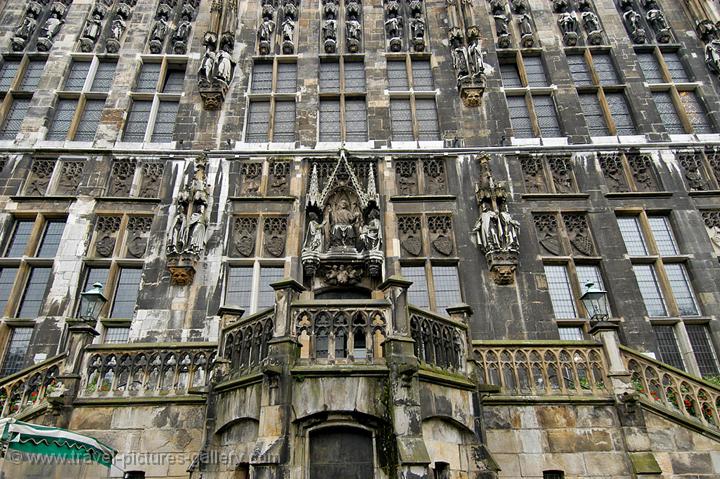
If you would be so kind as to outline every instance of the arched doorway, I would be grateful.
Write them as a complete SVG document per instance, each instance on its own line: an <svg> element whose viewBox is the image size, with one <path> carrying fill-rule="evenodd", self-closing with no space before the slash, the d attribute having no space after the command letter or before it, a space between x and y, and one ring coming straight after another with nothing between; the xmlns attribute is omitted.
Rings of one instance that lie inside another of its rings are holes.
<svg viewBox="0 0 720 479"><path fill-rule="evenodd" d="M374 460L372 436L369 432L362 429L343 426L335 426L323 428L310 432L310 448L309 461L310 479L326 479L330 478L347 479L372 479L374 475Z"/></svg>

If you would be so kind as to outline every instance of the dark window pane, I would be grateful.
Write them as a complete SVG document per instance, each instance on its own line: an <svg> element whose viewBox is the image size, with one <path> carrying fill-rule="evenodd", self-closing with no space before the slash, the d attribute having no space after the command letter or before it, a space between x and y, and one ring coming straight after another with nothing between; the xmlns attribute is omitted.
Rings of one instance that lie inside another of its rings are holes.
<svg viewBox="0 0 720 479"><path fill-rule="evenodd" d="M258 101L256 102L250 102L249 106L248 117L246 128L246 142L268 142L268 130L269 122L270 102L264 101Z"/></svg>
<svg viewBox="0 0 720 479"><path fill-rule="evenodd" d="M416 113L417 125L418 123L419 140L438 140L440 136L436 106L434 99L428 99L424 98L415 100Z"/></svg>
<svg viewBox="0 0 720 479"><path fill-rule="evenodd" d="M59 99L56 105L53 120L49 128L47 136L47 140L64 140L66 139L76 110L78 101L75 99Z"/></svg>
<svg viewBox="0 0 720 479"><path fill-rule="evenodd" d="M617 84L621 83L617 74L617 72L613 64L610 54L604 53L595 53L592 55L594 67L600 82L605 85L610 84Z"/></svg>
<svg viewBox="0 0 720 479"><path fill-rule="evenodd" d="M137 100L133 101L129 112L123 137L124 141L142 142L144 139L147 126L149 121L150 113L152 106L152 101L144 100Z"/></svg>
<svg viewBox="0 0 720 479"><path fill-rule="evenodd" d="M127 343L129 337L130 327L108 327L105 334L105 344L122 344Z"/></svg>
<svg viewBox="0 0 720 479"><path fill-rule="evenodd" d="M31 269L17 316L20 318L35 318L39 315L42 304L45 297L51 272L51 268L47 267L37 267Z"/></svg>
<svg viewBox="0 0 720 479"><path fill-rule="evenodd" d="M528 82L528 86L533 87L542 86L546 86L548 83L541 57L539 56L529 56L523 58L525 70Z"/></svg>
<svg viewBox="0 0 720 479"><path fill-rule="evenodd" d="M10 296L18 268L14 267L4 268L0 269L0 316L4 316L4 311Z"/></svg>
<svg viewBox="0 0 720 479"><path fill-rule="evenodd" d="M719 374L717 359L716 355L708 334L708 326L699 324L688 324L686 327L690 342L702 376L715 376Z"/></svg>
<svg viewBox="0 0 720 479"><path fill-rule="evenodd" d="M412 62L413 86L414 90L422 91L423 90L432 90L434 89L431 65L429 60L413 60Z"/></svg>
<svg viewBox="0 0 720 479"><path fill-rule="evenodd" d="M533 137L532 125L525 97L523 96L508 96L507 100L513 131L513 136L520 138L528 138Z"/></svg>
<svg viewBox="0 0 720 479"><path fill-rule="evenodd" d="M37 257L48 258L54 258L57 252L63 233L65 226L65 222L61 220L48 220L45 226L45 230L42 241L37 254Z"/></svg>
<svg viewBox="0 0 720 479"><path fill-rule="evenodd" d="M553 311L556 319L562 319L577 318L578 316L571 287L565 266L557 265L545 265L544 268Z"/></svg>
<svg viewBox="0 0 720 479"><path fill-rule="evenodd" d="M457 267L453 266L433 266L432 271L434 284L436 304L438 312L445 313L446 308L462 302L462 298L460 292L460 284L458 274Z"/></svg>
<svg viewBox="0 0 720 479"><path fill-rule="evenodd" d="M689 80L687 73L681 60L680 55L676 52L663 52L663 57L670 73L671 78L675 82L688 82Z"/></svg>
<svg viewBox="0 0 720 479"><path fill-rule="evenodd" d="M636 132L631 112L625 96L623 93L606 93L606 98L609 110L615 123L616 129L618 135L634 135Z"/></svg>
<svg viewBox="0 0 720 479"><path fill-rule="evenodd" d="M42 74L45 68L45 60L30 60L27 65L22 81L18 89L25 91L34 92L37 88Z"/></svg>
<svg viewBox="0 0 720 479"><path fill-rule="evenodd" d="M296 105L294 101L276 101L275 106L275 112L273 134L273 142L295 142L295 136Z"/></svg>
<svg viewBox="0 0 720 479"><path fill-rule="evenodd" d="M333 141L341 141L340 104L340 100L321 100L320 103L319 135L320 141L326 142Z"/></svg>
<svg viewBox="0 0 720 479"><path fill-rule="evenodd" d="M563 137L556 113L554 101L551 96L532 96L539 128L542 136L547 138L552 137Z"/></svg>
<svg viewBox="0 0 720 479"><path fill-rule="evenodd" d="M91 100L86 100L84 109L76 130L74 140L77 141L93 141L95 137L95 134L101 118L105 103L105 100Z"/></svg>
<svg viewBox="0 0 720 479"><path fill-rule="evenodd" d="M657 276L653 265L637 264L632 266L647 312L648 316L662 317L667 315L664 299L658 283Z"/></svg>
<svg viewBox="0 0 720 479"><path fill-rule="evenodd" d="M117 66L116 62L104 61L99 62L91 88L92 91L106 92L110 90L115 76L116 66Z"/></svg>
<svg viewBox="0 0 720 479"><path fill-rule="evenodd" d="M5 255L7 257L19 257L26 254L27 247L34 224L34 220L16 220L12 239L9 244L8 248Z"/></svg>
<svg viewBox="0 0 720 479"><path fill-rule="evenodd" d="M319 82L320 92L335 92L339 91L340 83L339 78L340 76L339 63L335 62L320 62Z"/></svg>
<svg viewBox="0 0 720 479"><path fill-rule="evenodd" d="M366 104L364 99L346 99L345 104L345 115L346 141L367 141L367 113Z"/></svg>
<svg viewBox="0 0 720 479"><path fill-rule="evenodd" d="M18 327L12 329L11 338L8 344L7 350L3 364L3 367L0 376L5 376L13 374L21 370L25 364L27 352L33 331L33 327Z"/></svg>
<svg viewBox="0 0 720 479"><path fill-rule="evenodd" d="M20 60L9 59L5 59L0 69L0 90L9 90L12 83L19 69L20 65Z"/></svg>
<svg viewBox="0 0 720 479"><path fill-rule="evenodd" d="M295 93L297 90L297 63L278 63L278 76L276 88L276 92L283 93Z"/></svg>
<svg viewBox="0 0 720 479"><path fill-rule="evenodd" d="M408 302L413 305L422 308L429 308L428 286L424 267L420 266L405 266L401 268L402 275L409 281L413 283L408 290Z"/></svg>
<svg viewBox="0 0 720 479"><path fill-rule="evenodd" d="M266 63L256 63L253 68L252 76L251 91L253 93L268 93L272 91L272 63Z"/></svg>
<svg viewBox="0 0 720 479"><path fill-rule="evenodd" d="M141 67L137 80L135 91L146 92L154 92L156 91L161 68L161 63L144 63Z"/></svg>
<svg viewBox="0 0 720 479"><path fill-rule="evenodd" d="M350 62L346 61L344 64L345 86L345 91L361 92L365 91L365 70L364 63L360 62Z"/></svg>
<svg viewBox="0 0 720 479"><path fill-rule="evenodd" d="M684 364L678 347L674 330L674 326L666 325L657 325L653 327L658 345L659 349L660 357L659 359L669 365L681 370L684 370Z"/></svg>
<svg viewBox="0 0 720 479"><path fill-rule="evenodd" d="M408 75L405 61L387 61L387 69L389 84L389 90L399 90L404 91L409 90Z"/></svg>
<svg viewBox="0 0 720 479"><path fill-rule="evenodd" d="M120 271L113 302L111 318L132 318L134 309L137 301L139 287L141 282L142 270L138 269L123 268Z"/></svg>
<svg viewBox="0 0 720 479"><path fill-rule="evenodd" d="M168 69L165 84L163 89L163 93L182 93L184 88L185 70L184 65L174 65Z"/></svg>
<svg viewBox="0 0 720 479"><path fill-rule="evenodd" d="M667 91L661 92L653 92L652 95L666 131L671 134L683 134L685 131L672 99L671 93Z"/></svg>
<svg viewBox="0 0 720 479"><path fill-rule="evenodd" d="M683 91L679 93L681 102L685 110L688 119L692 125L695 133L699 133L704 134L713 132L713 128L704 108L696 93L691 91Z"/></svg>
<svg viewBox="0 0 720 479"><path fill-rule="evenodd" d="M685 265L673 263L665 265L665 269L671 289L677 305L679 314L683 316L697 316L699 313Z"/></svg>
<svg viewBox="0 0 720 479"><path fill-rule="evenodd" d="M159 104L154 127L151 139L152 142L170 142L173 140L173 136L177 114L179 106L179 103L175 101L161 101Z"/></svg>
<svg viewBox="0 0 720 479"><path fill-rule="evenodd" d="M225 292L225 305L239 307L249 312L251 305L251 297L253 278L253 267L230 267L228 274Z"/></svg>
<svg viewBox="0 0 720 479"><path fill-rule="evenodd" d="M413 133L411 109L409 100L401 99L391 99L390 103L392 130L392 139L399 141L406 141L414 139Z"/></svg>
<svg viewBox="0 0 720 479"><path fill-rule="evenodd" d="M507 88L518 88L523 86L521 80L517 66L515 62L510 63L500 63L500 70L503 86Z"/></svg>
<svg viewBox="0 0 720 479"><path fill-rule="evenodd" d="M15 138L21 127L23 121L26 115L30 105L30 99L24 98L14 98L7 114L2 130L0 130L0 139L7 139L11 140Z"/></svg>
<svg viewBox="0 0 720 479"><path fill-rule="evenodd" d="M567 59L572 78L575 84L580 85L587 85L594 83L584 56L580 55L568 55Z"/></svg>
<svg viewBox="0 0 720 479"><path fill-rule="evenodd" d="M82 89L89 74L91 63L90 61L73 61L72 63L65 83L64 90L73 91L78 91Z"/></svg>
<svg viewBox="0 0 720 479"><path fill-rule="evenodd" d="M584 117L587 125L590 136L607 136L609 133L598 97L595 93L588 93L586 94L580 94L579 97Z"/></svg>
<svg viewBox="0 0 720 479"><path fill-rule="evenodd" d="M654 53L650 52L637 53L640 66L646 81L649 83L665 83L660 65Z"/></svg>
<svg viewBox="0 0 720 479"><path fill-rule="evenodd" d="M274 306L275 302L275 290L269 285L280 280L284 277L284 268L280 267L262 267L260 271L260 279L259 286L257 310L265 309Z"/></svg>

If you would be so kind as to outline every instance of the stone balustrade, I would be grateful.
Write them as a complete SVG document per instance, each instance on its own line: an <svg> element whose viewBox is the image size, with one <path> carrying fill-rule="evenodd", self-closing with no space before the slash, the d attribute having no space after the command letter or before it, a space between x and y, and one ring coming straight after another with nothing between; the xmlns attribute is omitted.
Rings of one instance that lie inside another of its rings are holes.
<svg viewBox="0 0 720 479"><path fill-rule="evenodd" d="M2 404L2 413L0 417L18 416L48 404L48 400L61 395L65 389L59 377L61 368L67 354L62 354L20 371L12 375L3 378L0 382L0 404Z"/></svg>
<svg viewBox="0 0 720 479"><path fill-rule="evenodd" d="M213 363L217 345L213 343L132 343L126 344L93 345L87 348L85 353L79 397L86 398L121 397L179 396L191 394L193 390L199 390L205 387L208 380L209 370Z"/></svg>
<svg viewBox="0 0 720 479"><path fill-rule="evenodd" d="M467 325L411 306L409 310L411 335L414 342L414 352L421 364L461 372L465 370L466 344L466 335Z"/></svg>
<svg viewBox="0 0 720 479"><path fill-rule="evenodd" d="M295 302L292 306L292 316L294 333L301 347L300 358L313 360L320 363L331 361L340 362L355 362L359 361L372 363L383 357L382 344L388 334L391 317L390 304L385 300L365 300L349 301L324 300Z"/></svg>
<svg viewBox="0 0 720 479"><path fill-rule="evenodd" d="M269 309L242 319L239 319L226 326L222 331L221 342L224 346L222 356L230 362L230 374L246 374L259 369L263 360L268 356L268 343L273 336L274 322L274 309Z"/></svg>
<svg viewBox="0 0 720 479"><path fill-rule="evenodd" d="M699 422L706 426L716 429L720 428L718 417L720 409L720 388L667 365L652 359L628 348L621 346L622 356L627 369L631 374L632 385L637 392L647 403L683 417L692 421Z"/></svg>
<svg viewBox="0 0 720 479"><path fill-rule="evenodd" d="M575 396L579 395L598 396L610 396L610 383L608 379L608 370L602 346L594 342L552 341L475 341L473 345L473 353L478 365L480 382L500 386L502 395L543 396Z"/></svg>

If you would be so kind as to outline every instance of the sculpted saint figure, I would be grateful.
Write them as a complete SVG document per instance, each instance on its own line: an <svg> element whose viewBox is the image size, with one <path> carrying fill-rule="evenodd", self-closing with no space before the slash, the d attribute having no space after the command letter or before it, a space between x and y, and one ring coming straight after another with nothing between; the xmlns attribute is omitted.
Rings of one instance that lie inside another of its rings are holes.
<svg viewBox="0 0 720 479"><path fill-rule="evenodd" d="M354 246L356 237L354 227L357 220L357 214L350 211L348 201L343 199L338 202L336 207L331 212L331 218L332 228L331 230L332 244L342 246Z"/></svg>

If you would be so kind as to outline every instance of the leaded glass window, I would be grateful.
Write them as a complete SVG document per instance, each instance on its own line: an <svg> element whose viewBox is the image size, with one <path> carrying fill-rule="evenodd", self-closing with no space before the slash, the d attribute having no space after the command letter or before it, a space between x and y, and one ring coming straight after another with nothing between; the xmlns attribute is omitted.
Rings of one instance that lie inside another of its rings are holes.
<svg viewBox="0 0 720 479"><path fill-rule="evenodd" d="M124 141L139 142L144 141L146 129L150 120L150 114L152 107L152 101L148 100L133 100L127 119L123 139Z"/></svg>
<svg viewBox="0 0 720 479"><path fill-rule="evenodd" d="M338 92L340 88L340 71L338 62L321 62L320 65L319 79L320 83L319 87L321 92Z"/></svg>
<svg viewBox="0 0 720 479"><path fill-rule="evenodd" d="M323 100L320 101L319 124L319 135L320 141L326 142L333 141L341 141L340 100Z"/></svg>
<svg viewBox="0 0 720 479"><path fill-rule="evenodd" d="M5 122L0 132L0 139L6 139L10 140L14 139L19 132L23 121L27 114L30 104L30 98L13 98L11 105L6 116Z"/></svg>
<svg viewBox="0 0 720 479"><path fill-rule="evenodd" d="M135 91L142 92L155 92L157 88L159 78L161 69L161 63L144 63L141 67L137 80Z"/></svg>
<svg viewBox="0 0 720 479"><path fill-rule="evenodd" d="M457 266L443 266L433 265L432 270L434 286L434 291L437 311L444 313L447 308L462 302L462 298L460 292L460 285Z"/></svg>
<svg viewBox="0 0 720 479"><path fill-rule="evenodd" d="M364 97L363 99L345 99L345 119L346 135L347 141L367 141L367 110Z"/></svg>
<svg viewBox="0 0 720 479"><path fill-rule="evenodd" d="M249 103L248 118L246 128L246 141L251 142L266 142L268 139L268 127L270 119L270 102L266 101L253 101Z"/></svg>
<svg viewBox="0 0 720 479"><path fill-rule="evenodd" d="M676 52L664 52L663 57L670 73L671 78L675 82L688 82L689 78L686 71L679 54Z"/></svg>
<svg viewBox="0 0 720 479"><path fill-rule="evenodd" d="M639 52L637 54L640 66L646 81L649 83L665 83L661 67L654 53L650 52Z"/></svg>
<svg viewBox="0 0 720 479"><path fill-rule="evenodd" d="M151 139L152 142L172 142L173 136L179 104L177 101L160 101L158 107Z"/></svg>
<svg viewBox="0 0 720 479"><path fill-rule="evenodd" d="M412 121L412 116L410 104L410 99L391 99L390 104L392 131L392 136L393 140L406 141L414 139Z"/></svg>
<svg viewBox="0 0 720 479"><path fill-rule="evenodd" d="M672 263L670 264L665 264L665 269L668 279L680 315L687 316L694 316L699 314L698 308L691 287L686 268L683 264Z"/></svg>
<svg viewBox="0 0 720 479"><path fill-rule="evenodd" d="M278 75L276 89L276 93L295 93L297 90L297 63L278 63Z"/></svg>
<svg viewBox="0 0 720 479"><path fill-rule="evenodd" d="M431 65L429 60L417 60L413 59L411 63L412 67L413 81L413 88L417 91L433 90L434 89Z"/></svg>
<svg viewBox="0 0 720 479"><path fill-rule="evenodd" d="M567 59L571 75L573 80L576 85L589 85L593 83L592 77L584 56L580 55L568 55Z"/></svg>
<svg viewBox="0 0 720 479"><path fill-rule="evenodd" d="M390 90L401 91L409 90L409 83L407 69L405 61L399 61L389 60L387 63L387 70Z"/></svg>
<svg viewBox="0 0 720 479"><path fill-rule="evenodd" d="M648 216L648 222L656 244L659 254L663 256L672 256L680 254L673 234L668 217L664 216Z"/></svg>
<svg viewBox="0 0 720 479"><path fill-rule="evenodd" d="M163 90L163 93L182 93L184 88L185 71L184 64L181 68L174 67L168 69Z"/></svg>
<svg viewBox="0 0 720 479"><path fill-rule="evenodd" d="M678 346L674 329L674 326L668 325L655 325L653 328L657 342L659 347L660 359L667 364L681 370L684 370L684 363Z"/></svg>
<svg viewBox="0 0 720 479"><path fill-rule="evenodd" d="M538 95L533 97L533 102L536 116L541 133L543 137L560 137L562 134L558 120L554 102L552 97L548 95Z"/></svg>
<svg viewBox="0 0 720 479"><path fill-rule="evenodd" d="M633 269L646 309L648 316L662 317L667 315L667 311L663 295L658 283L657 276L654 265L644 264L634 264Z"/></svg>
<svg viewBox="0 0 720 479"><path fill-rule="evenodd" d="M10 59L4 59L2 65L0 68L0 90L9 90L18 71L21 63L20 60Z"/></svg>
<svg viewBox="0 0 720 479"><path fill-rule="evenodd" d="M33 267L30 272L17 316L19 318L25 318L34 319L39 315L46 293L52 268L46 267Z"/></svg>
<svg viewBox="0 0 720 479"><path fill-rule="evenodd" d="M272 63L260 62L254 65L252 73L252 78L251 89L252 93L270 93L272 90L272 75L273 67Z"/></svg>
<svg viewBox="0 0 720 479"><path fill-rule="evenodd" d="M111 88L115 75L117 63L113 61L99 61L91 88L92 91L105 92L109 92Z"/></svg>
<svg viewBox="0 0 720 479"><path fill-rule="evenodd" d="M3 267L0 271L0 316L4 316L4 312L11 294L15 279L19 268L15 267Z"/></svg>
<svg viewBox="0 0 720 479"><path fill-rule="evenodd" d="M55 107L55 112L52 123L50 125L47 136L47 140L65 140L67 136L74 117L78 102L78 99L59 99Z"/></svg>
<svg viewBox="0 0 720 479"><path fill-rule="evenodd" d="M503 86L507 88L519 88L523 87L517 65L515 62L500 63L500 70Z"/></svg>
<svg viewBox="0 0 720 479"><path fill-rule="evenodd" d="M439 127L435 99L421 98L415 99L416 113L419 135L419 140L435 140L439 139Z"/></svg>
<svg viewBox="0 0 720 479"><path fill-rule="evenodd" d="M5 254L6 257L20 257L26 254L30 238L34 225L34 220L15 220L15 228L12 239Z"/></svg>
<svg viewBox="0 0 720 479"><path fill-rule="evenodd" d="M589 132L591 136L605 136L609 135L609 131L605 119L598 97L596 93L584 93L579 95L581 107Z"/></svg>
<svg viewBox="0 0 720 479"><path fill-rule="evenodd" d="M344 61L345 87L345 91L362 92L366 90L365 79L365 68L364 63L353 61L355 62Z"/></svg>
<svg viewBox="0 0 720 479"><path fill-rule="evenodd" d="M566 267L561 265L545 265L544 268L555 319L570 319L578 317L574 299Z"/></svg>
<svg viewBox="0 0 720 479"><path fill-rule="evenodd" d="M507 100L513 132L513 136L520 138L529 138L533 136L532 125L530 115L525 96L508 96Z"/></svg>
<svg viewBox="0 0 720 479"><path fill-rule="evenodd" d="M593 64L599 80L603 84L617 84L621 83L611 57L609 53L593 53Z"/></svg>
<svg viewBox="0 0 720 479"><path fill-rule="evenodd" d="M663 91L661 92L653 92L652 95L661 118L667 132L673 134L682 134L686 132L683 126L674 104L671 93L668 91Z"/></svg>
<svg viewBox="0 0 720 479"><path fill-rule="evenodd" d="M91 61L73 61L72 63L65 83L64 90L71 91L81 91L89 75L91 65Z"/></svg>
<svg viewBox="0 0 720 479"><path fill-rule="evenodd" d="M284 267L260 267L260 273L257 310L265 309L271 307L275 304L275 291L270 285L284 278Z"/></svg>
<svg viewBox="0 0 720 479"><path fill-rule="evenodd" d="M526 56L522 58L529 87L538 87L547 86L548 82L541 56Z"/></svg>
<svg viewBox="0 0 720 479"><path fill-rule="evenodd" d="M22 369L26 361L26 357L33 331L33 327L16 327L12 329L10 340L7 347L2 369L0 376L7 376L16 373Z"/></svg>
<svg viewBox="0 0 720 479"><path fill-rule="evenodd" d="M616 129L618 135L634 135L636 132L631 112L624 93L616 92L611 93L606 93L606 98L609 110L615 123Z"/></svg>
<svg viewBox="0 0 720 479"><path fill-rule="evenodd" d="M128 327L107 327L105 334L105 344L123 344L127 343L129 338L130 328Z"/></svg>
<svg viewBox="0 0 720 479"><path fill-rule="evenodd" d="M231 267L229 269L225 292L225 304L235 306L249 311L251 306L251 299L253 279L253 266L243 266L241 267Z"/></svg>
<svg viewBox="0 0 720 479"><path fill-rule="evenodd" d="M640 227L639 218L635 216L630 217L619 217L618 222L619 228L629 255L634 256L644 256L648 254L647 247Z"/></svg>
<svg viewBox="0 0 720 479"><path fill-rule="evenodd" d="M26 67L19 89L25 91L34 92L38 87L40 79L45 68L45 60L30 60Z"/></svg>
<svg viewBox="0 0 720 479"><path fill-rule="evenodd" d="M111 316L113 318L132 318L134 310L137 300L142 273L142 269L136 268L121 268L119 271L119 277L113 301Z"/></svg>
<svg viewBox="0 0 720 479"><path fill-rule="evenodd" d="M65 222L61 220L48 220L45 225L45 229L41 243L36 256L43 258L54 258L56 254L61 241L65 226Z"/></svg>
<svg viewBox="0 0 720 479"><path fill-rule="evenodd" d="M87 99L79 122L75 134L75 141L90 141L94 140L95 134L101 118L105 103L105 100L95 100Z"/></svg>
<svg viewBox="0 0 720 479"><path fill-rule="evenodd" d="M273 141L278 142L295 142L295 136L296 105L294 101L275 101L275 112L273 136Z"/></svg>
<svg viewBox="0 0 720 479"><path fill-rule="evenodd" d="M580 341L584 340L582 328L578 327L564 327L558 327L559 337L560 335L560 340L569 341Z"/></svg>
<svg viewBox="0 0 720 479"><path fill-rule="evenodd" d="M704 324L688 324L686 327L688 335L700 372L703 377L710 376L716 376L719 374L717 357L713 346L710 340L708 326Z"/></svg>
<svg viewBox="0 0 720 479"><path fill-rule="evenodd" d="M692 91L683 91L679 93L681 102L684 108L689 121L692 125L695 133L699 133L704 134L713 132L713 128L708 117L704 107L700 101L696 93Z"/></svg>
<svg viewBox="0 0 720 479"><path fill-rule="evenodd" d="M425 269L424 266L404 266L400 269L404 278L413 283L408 290L408 302L413 305L422 308L429 308L430 304L429 302L428 287Z"/></svg>

